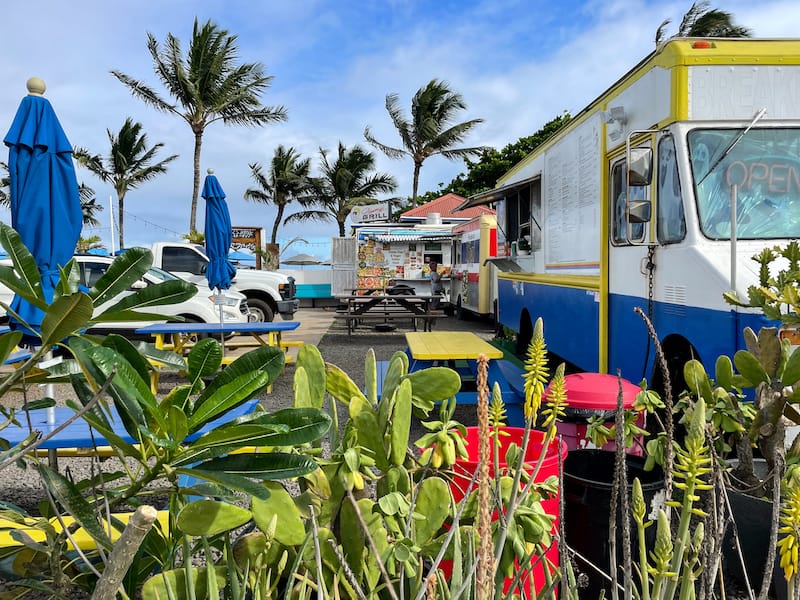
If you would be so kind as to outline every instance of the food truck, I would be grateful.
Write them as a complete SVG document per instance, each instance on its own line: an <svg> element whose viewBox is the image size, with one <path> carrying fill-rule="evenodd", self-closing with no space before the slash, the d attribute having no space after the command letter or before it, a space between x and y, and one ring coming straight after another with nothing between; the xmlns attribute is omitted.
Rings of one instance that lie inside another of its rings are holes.
<svg viewBox="0 0 800 600"><path fill-rule="evenodd" d="M489 259L497 256L497 223L494 215L485 214L474 218L463 224L456 225L452 230L453 241L450 296L450 302L457 317L461 318L466 311L482 317L495 317L497 290L496 267Z"/></svg>
<svg viewBox="0 0 800 600"><path fill-rule="evenodd" d="M527 347L537 318L544 319L548 350L580 370L617 374L635 382L646 376L657 390L663 387L662 371L654 366L656 353L641 314L648 316L656 331L675 387L680 388L684 363L693 357L710 367L719 355L732 355L745 345L742 331L749 326L756 332L769 321L757 310L729 305L722 294L734 289L742 299L759 280L758 264L751 257L800 237L800 40L743 40L678 38L667 41L616 82L498 181L497 188L474 196L461 207L494 204L503 246L511 249L507 261L518 268L498 272L498 322L517 333L519 351ZM526 253L514 253L524 239Z"/></svg>
<svg viewBox="0 0 800 600"><path fill-rule="evenodd" d="M373 224L367 225L355 224L353 228L356 247L356 287L362 289L374 289L385 288L391 285L404 285L414 289L416 294L430 294L430 272L429 263L432 259L437 262L446 290L451 267L452 247L452 226L439 224L434 226L421 224L404 227L398 224L378 225Z"/></svg>

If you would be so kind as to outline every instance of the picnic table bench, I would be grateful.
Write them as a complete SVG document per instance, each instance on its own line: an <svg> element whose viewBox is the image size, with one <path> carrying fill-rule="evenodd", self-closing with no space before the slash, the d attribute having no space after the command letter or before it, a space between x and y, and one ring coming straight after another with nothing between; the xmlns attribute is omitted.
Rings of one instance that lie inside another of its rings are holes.
<svg viewBox="0 0 800 600"><path fill-rule="evenodd" d="M337 298L342 308L336 311L335 318L344 319L350 336L360 322L367 321L389 324L397 320L410 320L414 331L417 331L418 323L422 323L423 331L431 331L433 323L439 318L444 317L444 312L436 308L439 298L438 296L388 294L378 293L343 296Z"/></svg>

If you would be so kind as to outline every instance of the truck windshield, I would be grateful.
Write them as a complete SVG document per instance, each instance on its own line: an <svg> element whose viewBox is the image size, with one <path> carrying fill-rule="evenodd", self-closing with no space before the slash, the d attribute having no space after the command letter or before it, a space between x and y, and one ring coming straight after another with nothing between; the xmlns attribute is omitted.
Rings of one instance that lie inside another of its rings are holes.
<svg viewBox="0 0 800 600"><path fill-rule="evenodd" d="M695 190L700 226L706 236L713 239L729 239L731 234L731 186L737 185L736 237L740 239L768 239L795 238L800 236L800 128L754 128L747 132L721 161L713 166L741 133L742 129L695 129L688 134L689 153Z"/></svg>

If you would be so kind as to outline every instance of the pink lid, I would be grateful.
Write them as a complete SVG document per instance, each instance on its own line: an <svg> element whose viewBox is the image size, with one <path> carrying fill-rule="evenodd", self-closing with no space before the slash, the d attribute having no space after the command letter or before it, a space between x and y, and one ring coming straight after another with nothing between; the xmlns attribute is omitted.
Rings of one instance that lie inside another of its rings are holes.
<svg viewBox="0 0 800 600"><path fill-rule="evenodd" d="M565 376L565 385L567 393L568 407L579 409L614 410L617 405L617 398L619 391L620 381L616 375L593 373L578 373ZM623 406L627 409L632 408L637 394L641 391L640 387L622 378ZM547 394L547 389L545 393L545 401Z"/></svg>

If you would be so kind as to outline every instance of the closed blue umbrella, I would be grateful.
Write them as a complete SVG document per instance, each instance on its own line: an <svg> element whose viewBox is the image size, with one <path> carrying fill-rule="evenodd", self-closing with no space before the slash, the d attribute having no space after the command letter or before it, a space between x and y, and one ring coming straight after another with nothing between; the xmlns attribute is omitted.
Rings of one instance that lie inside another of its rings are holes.
<svg viewBox="0 0 800 600"><path fill-rule="evenodd" d="M59 266L64 266L72 258L82 227L82 214L77 180L72 157L72 148L49 101L42 96L46 87L41 79L31 78L27 83L29 95L23 99L4 142L9 148L10 201L12 225L32 254L41 273L43 295L50 303L59 278ZM22 319L35 328L41 327L43 312L19 297L15 297L10 306Z"/></svg>
<svg viewBox="0 0 800 600"><path fill-rule="evenodd" d="M206 177L201 195L206 201L205 224L205 240L206 250L209 260L206 272L209 288L214 289L225 290L229 288L236 273L236 269L228 258L228 254L232 240L232 230L228 208L225 199L225 194L217 179L213 174L213 170L209 169Z"/></svg>

